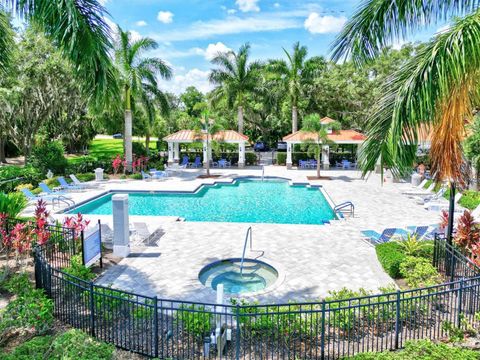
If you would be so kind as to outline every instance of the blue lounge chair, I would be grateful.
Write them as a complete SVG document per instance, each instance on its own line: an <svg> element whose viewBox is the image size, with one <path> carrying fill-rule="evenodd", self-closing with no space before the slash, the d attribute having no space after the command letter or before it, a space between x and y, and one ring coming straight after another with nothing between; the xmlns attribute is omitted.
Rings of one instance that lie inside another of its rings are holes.
<svg viewBox="0 0 480 360"><path fill-rule="evenodd" d="M381 235L377 232L372 230L368 230L362 231L362 234L373 244L379 244L384 243L389 241L395 236L405 236L409 233L403 229L395 228L388 228L384 230L383 231Z"/></svg>
<svg viewBox="0 0 480 360"><path fill-rule="evenodd" d="M409 230L412 235L416 236L418 240L423 240L430 228L430 226L409 226L408 225L407 230Z"/></svg>
<svg viewBox="0 0 480 360"><path fill-rule="evenodd" d="M82 190L82 187L80 187L76 185L68 184L64 178L65 177L60 176L56 179L59 181L60 185L61 188L67 190Z"/></svg>
<svg viewBox="0 0 480 360"><path fill-rule="evenodd" d="M141 173L142 177L142 180L151 180L152 178L152 176L148 174L146 174L142 169Z"/></svg>
<svg viewBox="0 0 480 360"><path fill-rule="evenodd" d="M165 171L159 171L155 169L156 170L150 170L152 178L155 179L167 178L168 177L168 173Z"/></svg>
<svg viewBox="0 0 480 360"><path fill-rule="evenodd" d="M39 200L50 201L54 198L55 198L54 196L42 195L44 196L34 194L29 190L25 188L21 189L22 192L29 201L35 201L35 202Z"/></svg>
<svg viewBox="0 0 480 360"><path fill-rule="evenodd" d="M60 191L55 192L50 189L44 182L39 182L39 186L43 191L47 195L55 197L55 200L58 200L58 202L62 201L69 205L73 205L75 204L71 197L67 196L66 196L64 192ZM41 195L39 196L43 196L45 195Z"/></svg>
<svg viewBox="0 0 480 360"><path fill-rule="evenodd" d="M308 164L308 162L303 160L299 160L299 165L301 169L303 169L307 168Z"/></svg>

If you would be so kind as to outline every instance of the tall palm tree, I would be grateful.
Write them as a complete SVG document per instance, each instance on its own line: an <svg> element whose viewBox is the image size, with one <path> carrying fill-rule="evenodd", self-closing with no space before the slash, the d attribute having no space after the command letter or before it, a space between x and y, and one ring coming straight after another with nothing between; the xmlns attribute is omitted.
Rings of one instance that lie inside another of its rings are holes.
<svg viewBox="0 0 480 360"><path fill-rule="evenodd" d="M298 129L298 102L300 97L303 92L304 85L308 82L312 80L317 71L322 71L325 66L324 58L316 57L307 60L308 51L306 46L300 46L299 42L294 43L292 54L283 48L283 50L287 57L287 61L283 60L271 60L268 66L269 70L276 74L284 81L289 94L290 101L292 109L292 132L296 132ZM323 63L323 67L319 66Z"/></svg>
<svg viewBox="0 0 480 360"><path fill-rule="evenodd" d="M226 98L229 107L233 108L236 104L237 108L237 112L238 130L242 135L244 131L244 111L246 96L249 92L253 92L257 83L259 62L249 62L249 56L250 44L243 44L237 52L231 51L224 53L220 53L210 61L215 65L219 67L212 70L209 76L210 82L217 86L214 92L214 100L221 98Z"/></svg>
<svg viewBox="0 0 480 360"><path fill-rule="evenodd" d="M455 183L463 182L463 157L461 143L465 130L465 125L472 117L472 112L479 99L480 80L478 76L480 67L480 0L417 1L413 0L369 0L364 2L344 28L334 43L334 58L351 57L360 67L374 58L391 42L401 40L421 27L456 16L451 26L436 35L428 42L403 66L398 70L384 86L383 93L371 118L371 124L367 132L368 137L360 158L364 172L372 169L379 158L400 175L412 166L418 140L421 129L433 129L431 150L432 172L436 180L449 180L452 188L451 195L453 201ZM453 202L451 200L449 234L450 241L453 222Z"/></svg>
<svg viewBox="0 0 480 360"><path fill-rule="evenodd" d="M164 61L159 58L142 57L142 53L157 48L158 44L152 39L148 38L141 38L137 40L132 39L130 32L124 31L118 25L118 38L115 45L115 62L117 66L119 86L122 90L122 100L124 109L125 129L124 144L127 167L127 171L131 171L133 158L132 149L132 108L137 104L144 107L149 118L154 119L155 102L159 105L162 112L167 115L169 107L167 96L158 88L157 75L164 79L170 79L172 75L172 70Z"/></svg>
<svg viewBox="0 0 480 360"><path fill-rule="evenodd" d="M9 14L18 14L31 24L36 26L43 31L46 35L63 53L76 66L76 70L86 92L93 95L95 100L99 103L104 101L107 94L115 93L114 70L109 53L111 49L111 40L109 34L109 29L104 20L105 8L96 0L1 0L0 5L0 71L5 70L10 58L10 51L13 40L13 35L9 25Z"/></svg>

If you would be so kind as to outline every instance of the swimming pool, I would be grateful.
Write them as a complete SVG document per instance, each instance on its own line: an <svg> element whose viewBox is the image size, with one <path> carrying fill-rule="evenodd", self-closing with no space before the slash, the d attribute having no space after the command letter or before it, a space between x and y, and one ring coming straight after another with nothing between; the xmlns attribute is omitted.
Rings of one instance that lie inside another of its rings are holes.
<svg viewBox="0 0 480 360"><path fill-rule="evenodd" d="M156 193L134 192L129 193L129 215L158 216L178 216L190 221L269 223L298 224L322 224L335 218L335 214L323 193L319 189L305 186L291 186L286 180L276 179L261 180L253 179L237 179L234 183L202 186L196 193L172 193L164 192ZM112 215L112 204L111 199L114 193L110 193L73 209L68 213L76 213L100 215Z"/></svg>

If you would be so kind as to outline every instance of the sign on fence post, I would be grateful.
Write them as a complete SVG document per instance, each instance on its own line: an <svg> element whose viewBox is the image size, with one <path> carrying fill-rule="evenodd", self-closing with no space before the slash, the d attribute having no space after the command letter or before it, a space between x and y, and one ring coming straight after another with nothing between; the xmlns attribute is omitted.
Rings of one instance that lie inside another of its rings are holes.
<svg viewBox="0 0 480 360"><path fill-rule="evenodd" d="M82 230L82 249L83 263L86 267L90 267L92 265L97 261L100 260L100 266L103 266L102 262L101 243L101 234L100 219L98 222L98 229L91 233L85 236Z"/></svg>

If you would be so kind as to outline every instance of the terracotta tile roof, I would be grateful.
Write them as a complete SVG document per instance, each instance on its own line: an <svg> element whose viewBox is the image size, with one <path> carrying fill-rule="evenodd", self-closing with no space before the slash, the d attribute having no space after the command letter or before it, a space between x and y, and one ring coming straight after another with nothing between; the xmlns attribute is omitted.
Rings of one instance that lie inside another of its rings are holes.
<svg viewBox="0 0 480 360"><path fill-rule="evenodd" d="M199 141L203 139L206 139L206 135L193 130L181 130L162 138L166 141L177 142L184 142ZM213 140L220 142L228 141L237 142L245 141L245 142L249 140L248 136L239 133L233 130L223 130L218 132L213 135Z"/></svg>
<svg viewBox="0 0 480 360"><path fill-rule="evenodd" d="M366 136L354 130L339 130L327 135L330 141L337 142L348 142L350 141L354 143L363 142L366 138ZM288 135L283 138L283 141L298 142L309 141L307 140L316 141L317 139L317 134L300 130L294 133Z"/></svg>
<svg viewBox="0 0 480 360"><path fill-rule="evenodd" d="M320 122L320 123L325 125L328 124L335 122L336 121L328 117L325 117L321 119Z"/></svg>

